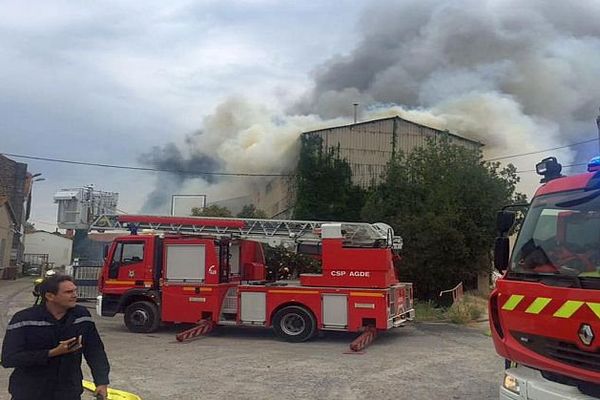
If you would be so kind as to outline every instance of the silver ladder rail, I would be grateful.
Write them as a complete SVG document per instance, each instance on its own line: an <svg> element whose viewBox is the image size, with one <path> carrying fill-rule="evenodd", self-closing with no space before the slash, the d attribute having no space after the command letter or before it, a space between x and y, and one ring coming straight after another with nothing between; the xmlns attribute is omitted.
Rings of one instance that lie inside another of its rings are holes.
<svg viewBox="0 0 600 400"><path fill-rule="evenodd" d="M198 217L176 217L123 215L128 219L152 220L154 218L157 222L121 222L118 215L102 215L95 219L89 230L105 231L112 230L128 230L132 225L139 230L148 229L168 233L198 235L202 234L220 236L226 236L253 239L261 239L272 245L277 245L283 242L317 242L321 240L320 231L323 224L341 224L345 240L351 243L368 245L382 240L396 248L401 247L401 240L393 235L390 227L384 224L378 223L315 221L236 218ZM215 225L215 220L223 223ZM171 221L186 221L184 223Z"/></svg>

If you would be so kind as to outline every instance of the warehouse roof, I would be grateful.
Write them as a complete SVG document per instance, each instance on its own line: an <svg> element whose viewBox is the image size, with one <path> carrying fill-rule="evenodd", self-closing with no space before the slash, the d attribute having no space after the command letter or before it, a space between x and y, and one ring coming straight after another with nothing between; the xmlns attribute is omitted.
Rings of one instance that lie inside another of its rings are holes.
<svg viewBox="0 0 600 400"><path fill-rule="evenodd" d="M309 131L302 132L302 134L310 134L338 128L350 127L364 125L383 121L392 120L396 119L402 121L418 126L437 131L459 139L471 142L480 146L484 146L484 144L478 141L467 138L451 133L446 130L442 130L418 123L402 118L398 116L389 117L376 119L343 125L341 125L325 128L317 129Z"/></svg>

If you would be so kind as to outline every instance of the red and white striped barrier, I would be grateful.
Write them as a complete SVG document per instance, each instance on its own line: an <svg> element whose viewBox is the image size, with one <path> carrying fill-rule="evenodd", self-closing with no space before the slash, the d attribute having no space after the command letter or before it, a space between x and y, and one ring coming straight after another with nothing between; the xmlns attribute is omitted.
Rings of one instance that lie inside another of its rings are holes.
<svg viewBox="0 0 600 400"><path fill-rule="evenodd" d="M377 331L375 327L366 327L362 334L355 339L350 345L350 349L355 352L358 352L362 350L372 343L376 336Z"/></svg>
<svg viewBox="0 0 600 400"><path fill-rule="evenodd" d="M193 338L202 335L209 333L214 328L214 324L209 320L200 320L197 325L189 329L179 333L176 336L177 341L182 342Z"/></svg>

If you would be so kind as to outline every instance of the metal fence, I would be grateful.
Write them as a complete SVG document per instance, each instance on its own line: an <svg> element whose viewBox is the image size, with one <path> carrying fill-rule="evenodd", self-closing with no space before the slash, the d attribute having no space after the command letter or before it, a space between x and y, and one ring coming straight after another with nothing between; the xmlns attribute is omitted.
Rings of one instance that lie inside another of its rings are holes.
<svg viewBox="0 0 600 400"><path fill-rule="evenodd" d="M82 300L96 299L98 295L98 280L102 267L100 266L73 266L73 277L78 288L78 298Z"/></svg>
<svg viewBox="0 0 600 400"><path fill-rule="evenodd" d="M53 268L54 263L49 262L49 254L41 254L25 253L22 258L23 264L21 273L24 275L37 276L43 276L46 270Z"/></svg>

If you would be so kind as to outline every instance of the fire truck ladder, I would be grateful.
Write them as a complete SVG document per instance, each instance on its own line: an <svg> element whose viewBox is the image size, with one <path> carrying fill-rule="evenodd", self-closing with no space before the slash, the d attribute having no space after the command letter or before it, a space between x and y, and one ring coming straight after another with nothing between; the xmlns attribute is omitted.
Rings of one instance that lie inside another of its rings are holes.
<svg viewBox="0 0 600 400"><path fill-rule="evenodd" d="M356 246L372 246L377 242L384 243L395 248L401 248L402 242L400 238L393 235L393 231L388 225L381 223L372 224L368 223L284 220L232 218L184 217L134 215L104 215L97 218L91 225L90 230L105 231L126 229L133 231L148 229L154 231L177 234L198 235L210 235L214 236L250 239L261 241L273 246L289 243L310 242L319 242L321 238L320 232L323 224L341 224L343 234L346 241Z"/></svg>

